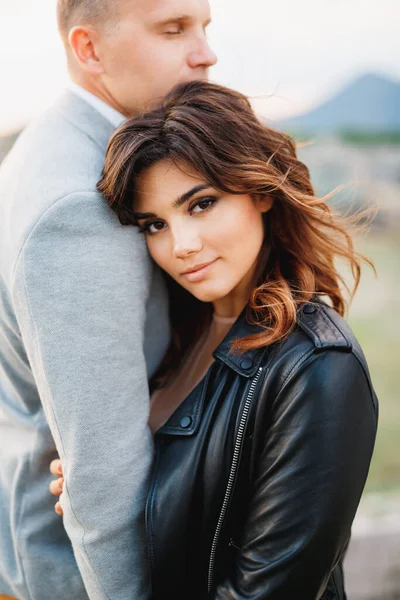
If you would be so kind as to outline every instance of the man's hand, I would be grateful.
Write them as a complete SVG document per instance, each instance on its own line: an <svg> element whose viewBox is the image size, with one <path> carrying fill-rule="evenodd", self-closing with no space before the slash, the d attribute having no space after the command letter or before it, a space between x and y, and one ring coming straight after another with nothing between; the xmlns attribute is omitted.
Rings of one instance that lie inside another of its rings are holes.
<svg viewBox="0 0 400 600"><path fill-rule="evenodd" d="M59 478L51 482L49 488L51 493L56 496L60 496L63 490L63 486L64 482L62 464L60 459L56 459L51 462L50 467L50 472L55 476ZM63 513L59 500L55 505L55 510L58 515L62 517Z"/></svg>

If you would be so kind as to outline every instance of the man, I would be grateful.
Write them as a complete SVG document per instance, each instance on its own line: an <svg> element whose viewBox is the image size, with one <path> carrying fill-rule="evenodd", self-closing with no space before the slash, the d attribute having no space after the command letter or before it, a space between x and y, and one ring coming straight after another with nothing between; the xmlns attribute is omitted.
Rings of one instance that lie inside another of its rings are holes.
<svg viewBox="0 0 400 600"><path fill-rule="evenodd" d="M216 59L207 44L205 31L210 19L208 0L58 0L58 20L73 84L56 105L23 133L0 170L0 592L24 600L140 600L148 597L142 516L152 452L151 436L147 424L149 409L147 378L157 368L169 340L166 294L161 279L148 259L143 240L134 228L121 226L96 190L109 137L123 119L153 106L177 82L204 78ZM52 509L53 501L49 493L49 462L58 454L62 460L67 481L62 498L65 529Z"/></svg>

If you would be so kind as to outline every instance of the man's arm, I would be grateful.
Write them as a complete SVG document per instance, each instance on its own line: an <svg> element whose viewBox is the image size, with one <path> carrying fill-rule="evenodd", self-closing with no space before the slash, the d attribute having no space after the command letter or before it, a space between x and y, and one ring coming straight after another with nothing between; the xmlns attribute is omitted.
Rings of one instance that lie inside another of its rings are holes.
<svg viewBox="0 0 400 600"><path fill-rule="evenodd" d="M143 523L143 510L152 452L151 436L147 425L149 408L147 377L143 346L145 311L151 276L151 267L144 242L133 228L121 226L97 193L72 194L58 201L38 222L27 240L19 258L15 272L14 297L19 324L42 402L64 469L66 480L62 501L65 528L71 540L78 565L90 598L97 600L141 600L148 597L147 572ZM97 511L91 510L95 500Z"/></svg>

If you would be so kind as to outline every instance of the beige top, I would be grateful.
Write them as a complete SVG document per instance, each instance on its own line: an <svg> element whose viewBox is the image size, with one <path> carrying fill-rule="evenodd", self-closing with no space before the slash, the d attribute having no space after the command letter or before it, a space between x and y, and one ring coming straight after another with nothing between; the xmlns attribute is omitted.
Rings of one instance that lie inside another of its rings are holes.
<svg viewBox="0 0 400 600"><path fill-rule="evenodd" d="M176 409L203 378L214 361L212 354L231 328L237 317L222 317L214 315L209 328L201 337L191 350L173 379L164 387L154 392L151 397L150 414L149 424L153 433L163 426Z"/></svg>

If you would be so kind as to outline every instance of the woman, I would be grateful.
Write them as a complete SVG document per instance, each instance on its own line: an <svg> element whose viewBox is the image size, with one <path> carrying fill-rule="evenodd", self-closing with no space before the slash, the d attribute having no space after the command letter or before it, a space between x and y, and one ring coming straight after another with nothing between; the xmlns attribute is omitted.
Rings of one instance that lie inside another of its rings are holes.
<svg viewBox="0 0 400 600"><path fill-rule="evenodd" d="M155 462L146 507L146 524L153 599L264 599L273 600L345 598L341 562L350 537L350 529L367 476L376 433L377 404L362 351L342 316L345 309L342 278L334 265L337 257L348 261L358 287L361 261L342 222L330 212L325 200L315 197L307 168L297 159L292 139L259 123L245 96L213 84L198 82L178 86L158 109L127 122L111 139L99 188L123 224L140 226L154 261L167 273L174 341L153 383L150 423L155 436Z"/></svg>

